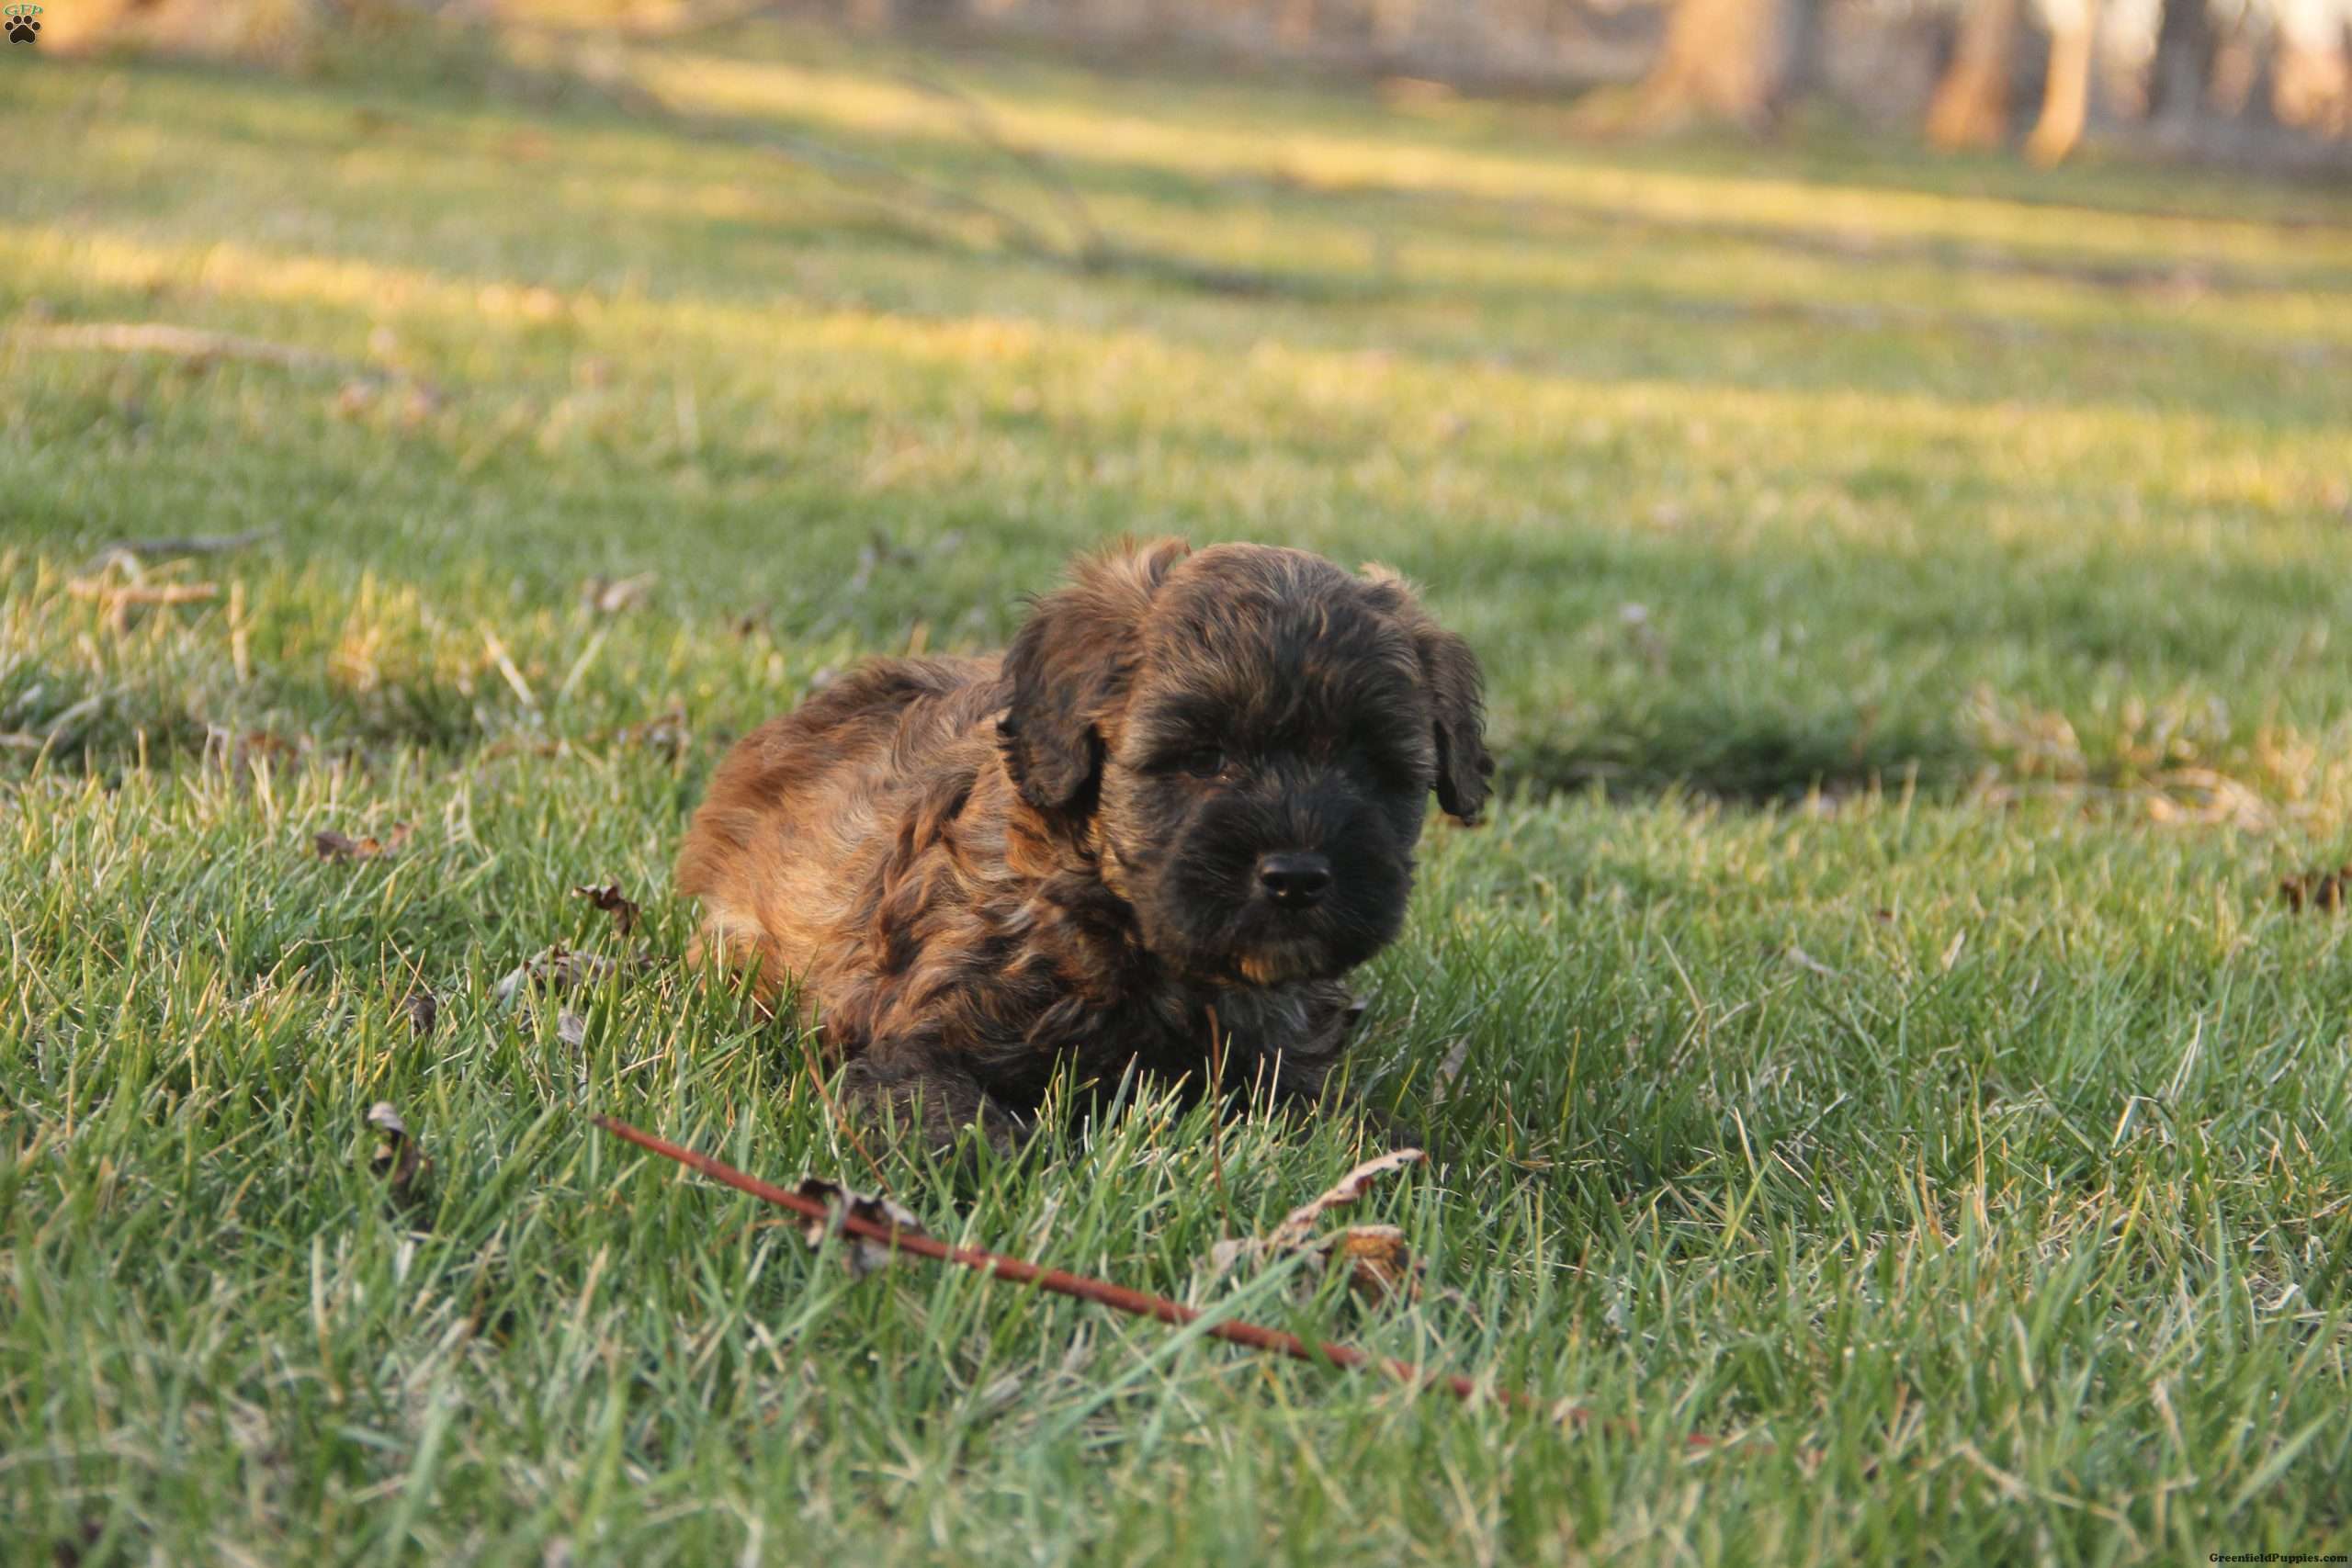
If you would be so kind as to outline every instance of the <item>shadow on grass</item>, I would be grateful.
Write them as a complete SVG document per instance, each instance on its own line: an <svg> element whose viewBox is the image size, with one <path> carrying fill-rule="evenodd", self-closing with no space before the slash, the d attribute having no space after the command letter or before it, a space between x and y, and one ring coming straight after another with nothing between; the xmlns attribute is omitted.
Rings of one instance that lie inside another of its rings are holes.
<svg viewBox="0 0 2352 1568"><path fill-rule="evenodd" d="M1837 796L1880 787L1915 786L1931 793L1957 788L1984 759L1954 730L1936 724L1883 722L1867 711L1809 715L1744 711L1726 705L1710 710L1607 718L1569 734L1540 734L1506 739L1498 750L1497 782L1503 788L1539 797L1600 787L1610 795L1642 798L1676 789L1734 804L1765 806L1802 799L1815 792Z"/></svg>
<svg viewBox="0 0 2352 1568"><path fill-rule="evenodd" d="M568 746L645 743L670 754L690 746L704 765L715 761L733 734L658 713L630 719L598 703L573 723L548 724L533 714L436 682L400 685L357 697L326 681L277 673L215 714L164 681L137 681L107 689L59 679L17 694L10 747L0 750L0 778L22 773L40 757L46 771L110 780L140 765L173 772L260 754L285 761L366 765L402 755L452 767L518 750L553 759ZM1573 733L1521 734L1498 742L1496 783L1503 792L1537 799L1599 789L1627 802L1677 791L1738 806L1769 807L1820 794L1833 797L1884 787L1946 793L1966 784L1986 759L1942 726L1883 726L1864 713L1803 716L1738 711L1725 705L1710 723L1693 715L1601 715ZM638 731L675 729L646 741Z"/></svg>

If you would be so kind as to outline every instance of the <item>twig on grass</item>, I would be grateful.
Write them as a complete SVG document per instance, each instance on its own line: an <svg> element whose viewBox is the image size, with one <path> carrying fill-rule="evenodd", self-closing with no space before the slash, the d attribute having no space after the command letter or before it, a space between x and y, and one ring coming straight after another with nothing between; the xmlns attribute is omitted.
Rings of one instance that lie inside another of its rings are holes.
<svg viewBox="0 0 2352 1568"><path fill-rule="evenodd" d="M1205 1314L1173 1300L982 1249L958 1246L898 1226L877 1224L853 1213L839 1216L842 1230L888 1247L1177 1326L1203 1323ZM1518 1391L1487 1384L1460 1374L1435 1372L1398 1359L1374 1356L1351 1347L1327 1341L1308 1341L1290 1333L1237 1320L1205 1321L1203 1331L1217 1338L1302 1360L1385 1371L1415 1393L1440 1387L1466 1402L1487 1397L1509 1407L1548 1413L1578 1430L1591 1423L1589 1412L1573 1404L1553 1406ZM826 1204L760 1179L712 1157L659 1138L616 1118L599 1115L594 1121L601 1129L734 1189L816 1221L831 1223L835 1216ZM1684 1439L1688 1450L1713 1449L1713 1439L1693 1433ZM1611 1429L1630 1435L1630 1426L1612 1422Z"/></svg>
<svg viewBox="0 0 2352 1568"><path fill-rule="evenodd" d="M199 361L237 360L297 370L354 370L347 362L301 346L160 322L94 322L51 326L17 327L11 336L32 347L127 353L145 353Z"/></svg>
<svg viewBox="0 0 2352 1568"><path fill-rule="evenodd" d="M114 581L110 571L102 575L70 580L66 585L70 597L96 603L110 631L119 636L129 632L130 608L134 605L170 607L210 603L218 598L220 591L216 584L160 581Z"/></svg>
<svg viewBox="0 0 2352 1568"><path fill-rule="evenodd" d="M277 536L276 528L266 527L228 535L171 536L156 538L119 540L105 547L94 559L94 566L103 566L118 557L128 556L139 562L235 552L267 542Z"/></svg>
<svg viewBox="0 0 2352 1568"><path fill-rule="evenodd" d="M110 583L77 577L67 583L68 595L77 599L96 601L105 604L175 605L210 602L220 595L216 583Z"/></svg>

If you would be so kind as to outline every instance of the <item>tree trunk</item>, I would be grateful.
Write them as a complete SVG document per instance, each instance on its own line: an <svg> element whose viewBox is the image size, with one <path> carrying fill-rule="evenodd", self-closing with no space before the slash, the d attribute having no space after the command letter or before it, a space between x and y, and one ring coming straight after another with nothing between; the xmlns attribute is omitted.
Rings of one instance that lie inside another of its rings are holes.
<svg viewBox="0 0 2352 1568"><path fill-rule="evenodd" d="M2341 137L2352 124L2352 53L2344 27L2334 9L2307 5L2281 9L2273 62L2270 106L2278 122L2322 137Z"/></svg>
<svg viewBox="0 0 2352 1568"><path fill-rule="evenodd" d="M1640 88L1634 120L1645 129L1667 129L1700 118L1725 119L1755 130L1765 125L1773 105L1780 63L1775 57L1778 32L1777 0L1676 0L1658 62Z"/></svg>
<svg viewBox="0 0 2352 1568"><path fill-rule="evenodd" d="M1971 0L1962 17L1951 62L1935 89L1927 116L1926 134L1934 146L1947 150L2000 145L2007 137L2010 91L2020 9L2019 0Z"/></svg>
<svg viewBox="0 0 2352 1568"><path fill-rule="evenodd" d="M2040 118L2026 145L2029 158L2039 166L2049 167L2064 160L2078 142L2086 122L2097 17L2096 0L2080 0L2066 13L2053 18L2050 57Z"/></svg>
<svg viewBox="0 0 2352 1568"><path fill-rule="evenodd" d="M2214 54L2214 35L2210 15L2210 0L2162 0L2158 36L2149 80L2149 119L2160 126L2178 131L2203 117Z"/></svg>
<svg viewBox="0 0 2352 1568"><path fill-rule="evenodd" d="M1776 121L1821 87L1824 79L1825 13L1827 0L1782 0L1781 37L1777 48L1777 66L1770 82L1767 113Z"/></svg>
<svg viewBox="0 0 2352 1568"><path fill-rule="evenodd" d="M1371 9L1373 49L1376 57L1393 67L1409 63L1412 58L1412 46L1419 22L1418 0L1374 0Z"/></svg>
<svg viewBox="0 0 2352 1568"><path fill-rule="evenodd" d="M1317 0L1285 0L1280 10L1276 31L1278 39L1283 47L1294 50L1306 49L1315 42L1318 26Z"/></svg>

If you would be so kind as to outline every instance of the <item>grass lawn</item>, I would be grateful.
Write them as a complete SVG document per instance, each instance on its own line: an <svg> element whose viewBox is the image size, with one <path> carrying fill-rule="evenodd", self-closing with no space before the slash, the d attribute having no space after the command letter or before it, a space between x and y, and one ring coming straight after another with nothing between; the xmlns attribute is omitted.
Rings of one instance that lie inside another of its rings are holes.
<svg viewBox="0 0 2352 1568"><path fill-rule="evenodd" d="M611 50L622 94L529 65L345 52L300 80L11 52L0 268L0 1540L8 1562L2119 1562L2352 1549L2352 961L2345 919L2283 900L2281 876L2352 859L2352 195L2175 172L1927 160L1833 136L1773 149L1579 143L1555 109L1180 74L1104 79L1027 57L951 63L1011 138L1050 153L1126 263L1083 272L1023 253L987 214L869 181L865 158L1056 229L1062 206L876 50L757 31ZM1433 829L1408 936L1368 970L1358 1079L1434 1127L1447 1159L1378 1187L1356 1217L1402 1225L1430 1272L1419 1302L1369 1307L1295 1269L1215 1273L1216 1240L1265 1230L1356 1157L1346 1127L1204 1121L1133 1094L1004 1163L937 1173L889 1155L890 1185L937 1233L1579 1403L1610 1421L1587 1432L1235 1349L922 1264L857 1280L769 1212L597 1135L604 1109L773 1177L871 1175L838 1138L793 1041L671 963L691 923L665 880L684 817L729 739L862 652L994 645L1069 550L1125 531L1276 540L1400 567L1487 659L1507 795L1481 830ZM557 1003L501 1005L499 978L551 942L617 956L625 939L571 888L613 879L642 901L650 953ZM370 1104L396 1105L432 1164L398 1202L371 1168ZM129 353L79 330L133 321L232 334L272 352ZM102 561L111 541L266 531L235 552ZM393 835L390 854L322 862L313 833Z"/></svg>

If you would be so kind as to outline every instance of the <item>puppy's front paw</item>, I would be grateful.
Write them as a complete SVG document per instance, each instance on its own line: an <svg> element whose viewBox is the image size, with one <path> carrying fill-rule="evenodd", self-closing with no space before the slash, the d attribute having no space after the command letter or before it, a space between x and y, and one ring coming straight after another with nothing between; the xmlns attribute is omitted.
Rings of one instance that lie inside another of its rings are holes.
<svg viewBox="0 0 2352 1568"><path fill-rule="evenodd" d="M926 1052L881 1047L862 1054L846 1066L842 1083L845 1111L865 1122L888 1127L899 1138L939 1156L952 1152L967 1128L976 1128L998 1156L1015 1154L1030 1130L1022 1119L990 1099L969 1073Z"/></svg>

